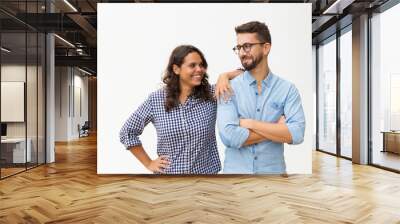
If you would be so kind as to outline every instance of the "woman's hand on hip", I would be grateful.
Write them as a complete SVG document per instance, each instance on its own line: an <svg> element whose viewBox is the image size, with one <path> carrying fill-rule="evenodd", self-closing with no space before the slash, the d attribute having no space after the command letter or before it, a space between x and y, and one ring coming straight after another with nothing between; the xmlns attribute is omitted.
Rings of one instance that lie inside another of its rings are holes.
<svg viewBox="0 0 400 224"><path fill-rule="evenodd" d="M149 170L153 172L155 172L164 173L166 168L168 168L170 164L170 162L168 156L164 155L163 155L152 161L145 167Z"/></svg>

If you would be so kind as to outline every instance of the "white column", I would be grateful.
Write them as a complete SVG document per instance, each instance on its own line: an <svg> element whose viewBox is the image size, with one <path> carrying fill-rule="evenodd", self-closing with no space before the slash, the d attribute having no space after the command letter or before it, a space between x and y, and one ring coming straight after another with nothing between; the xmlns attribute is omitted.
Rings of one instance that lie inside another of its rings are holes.
<svg viewBox="0 0 400 224"><path fill-rule="evenodd" d="M47 61L46 68L46 102L46 163L50 163L55 162L55 147L54 143L55 127L55 47L54 34L50 33L46 35L46 63ZM54 12L54 7L52 3L48 0L46 6L49 12Z"/></svg>
<svg viewBox="0 0 400 224"><path fill-rule="evenodd" d="M352 162L359 164L368 164L368 81L368 16L365 14L353 20L352 29L352 75L353 73L352 82L352 93L353 97L352 104Z"/></svg>
<svg viewBox="0 0 400 224"><path fill-rule="evenodd" d="M47 34L46 39L47 50L46 53L47 67L46 82L47 88L46 97L47 97L46 101L47 105L46 112L47 117L46 118L46 142L47 146L46 151L46 163L51 163L55 161L55 148L54 144L55 126L55 68L55 57L54 50L55 46L54 41L54 35L50 33L51 34Z"/></svg>

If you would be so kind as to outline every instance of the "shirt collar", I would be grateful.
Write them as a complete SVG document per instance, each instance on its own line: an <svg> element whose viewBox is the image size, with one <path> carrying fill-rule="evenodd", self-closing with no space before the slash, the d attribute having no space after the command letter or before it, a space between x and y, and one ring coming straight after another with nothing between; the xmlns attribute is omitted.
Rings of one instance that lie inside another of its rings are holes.
<svg viewBox="0 0 400 224"><path fill-rule="evenodd" d="M252 76L250 72L246 70L244 74L244 77L247 82L248 80L248 84L251 85L256 84L256 79ZM270 87L271 83L273 82L274 76L272 72L270 70L269 72L265 79L263 80L263 84L267 86L268 87Z"/></svg>

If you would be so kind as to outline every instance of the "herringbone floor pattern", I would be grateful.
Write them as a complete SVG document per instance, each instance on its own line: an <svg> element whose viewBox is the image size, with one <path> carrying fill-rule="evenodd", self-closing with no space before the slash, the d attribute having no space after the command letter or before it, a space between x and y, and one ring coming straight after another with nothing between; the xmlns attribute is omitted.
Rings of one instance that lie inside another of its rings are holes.
<svg viewBox="0 0 400 224"><path fill-rule="evenodd" d="M96 174L96 136L65 144L56 144L56 163L40 167L0 181L0 223L214 223L372 223L400 223L400 175L372 167L355 165L348 161L318 152L313 153L313 175L269 176L216 176L166 177L121 175L115 176L100 176Z"/></svg>

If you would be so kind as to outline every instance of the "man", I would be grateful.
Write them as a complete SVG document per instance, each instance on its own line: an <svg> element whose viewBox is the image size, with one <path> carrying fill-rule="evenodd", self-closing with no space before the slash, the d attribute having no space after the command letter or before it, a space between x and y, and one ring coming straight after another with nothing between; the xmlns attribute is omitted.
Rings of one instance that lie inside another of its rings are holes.
<svg viewBox="0 0 400 224"><path fill-rule="evenodd" d="M253 21L236 27L237 43L233 50L237 53L245 70L245 72L231 81L231 85L234 95L228 100L220 99L218 104L217 123L221 140L226 145L224 167L224 173L277 174L286 173L283 143L294 144L299 144L303 142L305 123L304 114L299 93L294 85L272 73L268 65L268 57L271 47L271 37L268 27L263 23Z"/></svg>

